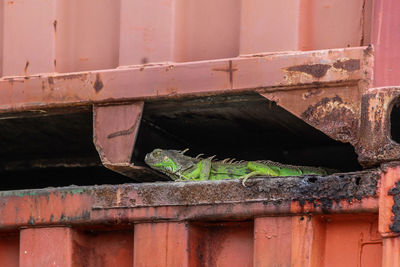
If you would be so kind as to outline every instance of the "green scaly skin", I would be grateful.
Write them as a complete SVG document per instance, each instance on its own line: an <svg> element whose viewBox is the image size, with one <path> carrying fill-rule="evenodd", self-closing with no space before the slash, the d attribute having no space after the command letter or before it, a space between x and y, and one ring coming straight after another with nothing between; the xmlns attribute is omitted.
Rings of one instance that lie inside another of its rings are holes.
<svg viewBox="0 0 400 267"><path fill-rule="evenodd" d="M156 149L152 152L147 154L144 161L152 168L163 173L177 181L188 180L196 180L194 181L209 180L238 179L243 179L243 184L249 178L255 176L299 176L307 174L322 175L328 175L328 170L317 167L287 165L271 161L238 161L234 162L233 160L213 161L212 158L194 158L184 155L185 151Z"/></svg>

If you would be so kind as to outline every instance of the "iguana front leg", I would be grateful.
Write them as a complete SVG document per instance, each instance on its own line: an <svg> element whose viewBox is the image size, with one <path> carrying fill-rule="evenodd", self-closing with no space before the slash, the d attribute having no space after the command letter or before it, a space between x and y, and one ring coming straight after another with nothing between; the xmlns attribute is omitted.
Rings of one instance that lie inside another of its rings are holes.
<svg viewBox="0 0 400 267"><path fill-rule="evenodd" d="M242 185L246 187L245 182L246 182L248 178L256 176L263 176L261 175L268 176L278 176L281 174L280 173L269 166L265 164L261 164L256 162L248 162L247 167L251 172L247 174L240 177L238 178L242 179Z"/></svg>

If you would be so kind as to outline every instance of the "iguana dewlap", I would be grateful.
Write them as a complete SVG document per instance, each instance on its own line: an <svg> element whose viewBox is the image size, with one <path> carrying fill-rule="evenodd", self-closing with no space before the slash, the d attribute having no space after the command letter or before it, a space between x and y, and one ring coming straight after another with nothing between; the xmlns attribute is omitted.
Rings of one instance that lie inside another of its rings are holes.
<svg viewBox="0 0 400 267"><path fill-rule="evenodd" d="M210 158L194 158L184 155L185 151L156 149L145 156L145 162L152 168L165 174L175 180L211 180L234 179L241 179L245 180L250 177L257 176L298 176L307 174L326 175L328 174L327 170L322 168L316 167L301 166L287 165L271 161L236 161L230 160L217 161Z"/></svg>

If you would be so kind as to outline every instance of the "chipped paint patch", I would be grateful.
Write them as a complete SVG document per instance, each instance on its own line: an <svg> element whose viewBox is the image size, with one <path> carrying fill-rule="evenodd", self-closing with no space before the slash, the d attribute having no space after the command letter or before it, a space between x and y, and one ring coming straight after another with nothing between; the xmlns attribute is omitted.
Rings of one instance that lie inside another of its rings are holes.
<svg viewBox="0 0 400 267"><path fill-rule="evenodd" d="M299 72L308 74L315 78L321 78L326 75L327 71L331 68L331 65L327 64L304 64L302 65L298 65L290 67L289 67L285 70L292 72Z"/></svg>

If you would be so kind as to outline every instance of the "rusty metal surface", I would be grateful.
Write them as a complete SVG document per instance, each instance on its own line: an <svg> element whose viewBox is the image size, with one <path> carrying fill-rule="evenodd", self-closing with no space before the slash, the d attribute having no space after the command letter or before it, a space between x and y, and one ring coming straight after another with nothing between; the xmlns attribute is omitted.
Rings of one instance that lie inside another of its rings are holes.
<svg viewBox="0 0 400 267"><path fill-rule="evenodd" d="M400 95L400 88L396 87L386 87L384 88L373 88L363 95L362 103L362 107L360 135L360 139L358 145L356 146L356 150L359 155L359 161L364 163L364 165L373 165L374 163L391 161L399 159L400 146L396 141L392 140L391 127L391 113L393 109L398 102L398 98Z"/></svg>
<svg viewBox="0 0 400 267"><path fill-rule="evenodd" d="M6 229L24 226L33 226L63 224L82 224L127 223L135 221L162 220L181 220L205 218L218 219L248 218L254 216L308 212L315 213L331 212L336 213L359 212L376 212L376 191L380 170L372 170L360 172L333 175L324 177L312 176L285 178L260 178L248 180L248 187L243 187L239 180L233 180L201 182L179 182L117 185L109 185L86 187L49 188L36 190L8 191L0 192L0 229Z"/></svg>
<svg viewBox="0 0 400 267"><path fill-rule="evenodd" d="M228 59L183 63L135 65L122 68L99 71L59 74L39 74L30 76L10 77L5 77L0 80L0 113L8 113L27 110L43 110L55 107L85 105L96 103L112 103L138 99L147 99L157 97L178 97L186 95L192 95L211 94L229 92L252 91L259 89L268 90L288 90L304 86L320 87L330 84L345 83L349 82L356 83L361 80L368 79L370 72L365 73L365 69L371 67L365 63L371 56L368 47L323 50L310 52L293 52L240 57ZM312 68L311 74L304 75L293 67L308 65ZM320 65L325 66L325 72L318 71L314 74L314 69ZM343 62L353 61L350 68Z"/></svg>
<svg viewBox="0 0 400 267"><path fill-rule="evenodd" d="M130 104L111 106L99 106L95 105L93 111L93 140L103 165L109 169L139 181L152 181L146 178L152 175L158 177L158 180L165 180L165 177L159 175L155 172L143 167L136 166L131 162L131 158L142 115L143 106L144 104L141 100Z"/></svg>
<svg viewBox="0 0 400 267"><path fill-rule="evenodd" d="M398 266L400 262L398 251L400 246L400 226L399 228L400 220L400 209L399 211L400 203L399 193L400 171L399 162L392 162L383 165L382 169L383 171L381 175L379 190L379 232L383 239L383 256L382 265L383 267Z"/></svg>
<svg viewBox="0 0 400 267"><path fill-rule="evenodd" d="M322 85L318 85L314 88L305 88L290 92L282 91L262 92L263 96L275 102L279 105L326 134L330 137L341 142L349 143L356 147L360 144L360 125L362 118L361 112L362 106L362 96L368 89L372 82L373 48L370 46L364 49L364 57L362 62L350 58L346 59L339 59L331 64L309 64L293 66L287 69L290 75L299 79L306 77L312 77L319 78L323 77L332 69L341 71L344 73L362 70L364 78L353 82L345 81L326 87ZM359 158L363 156L359 154Z"/></svg>

